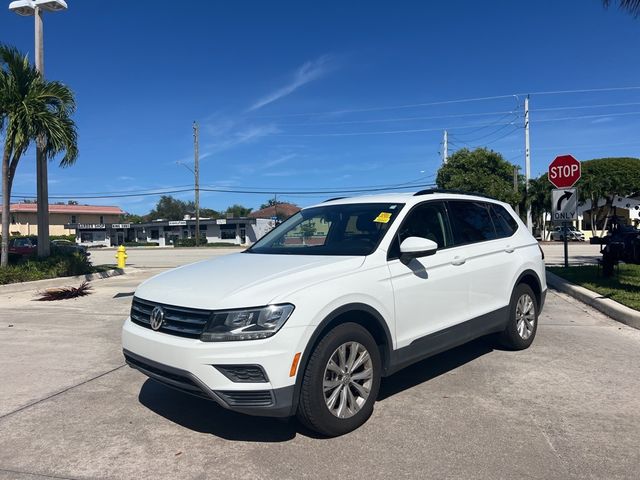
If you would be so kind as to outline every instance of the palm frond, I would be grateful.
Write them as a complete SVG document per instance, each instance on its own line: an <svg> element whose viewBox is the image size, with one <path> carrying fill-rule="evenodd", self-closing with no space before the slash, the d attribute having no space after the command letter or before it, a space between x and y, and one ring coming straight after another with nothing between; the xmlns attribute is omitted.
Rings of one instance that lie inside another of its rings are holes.
<svg viewBox="0 0 640 480"><path fill-rule="evenodd" d="M78 287L67 286L63 287L50 288L38 293L40 296L36 299L39 301L54 301L75 298L88 295L93 293L93 287L87 282L85 281Z"/></svg>
<svg viewBox="0 0 640 480"><path fill-rule="evenodd" d="M620 9L625 10L629 13L636 18L640 17L640 0L618 0L617 2ZM603 0L603 4L607 9L613 2L613 0Z"/></svg>

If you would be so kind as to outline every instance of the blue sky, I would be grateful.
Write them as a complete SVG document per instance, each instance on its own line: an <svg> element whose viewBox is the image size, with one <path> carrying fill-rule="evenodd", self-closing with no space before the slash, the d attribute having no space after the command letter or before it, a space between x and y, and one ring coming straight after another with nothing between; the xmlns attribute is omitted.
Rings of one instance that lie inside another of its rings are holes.
<svg viewBox="0 0 640 480"><path fill-rule="evenodd" d="M487 146L503 153L508 160L523 165L522 93L531 93L531 137L533 174L541 174L556 154L572 153L581 160L606 156L640 156L640 89L544 94L538 92L640 86L640 22L613 7L606 11L599 0L396 2L357 1L293 2L233 1L179 2L166 0L117 2L68 0L69 11L45 17L45 76L66 82L77 93L80 154L77 164L69 169L50 168L50 195L76 197L97 192L137 192L155 189L189 188L193 174L175 162L192 162L192 121L201 125L201 185L215 188L268 190L273 192L336 189L432 181L439 165L443 128L450 130L450 153L463 146ZM0 10L0 41L14 45L33 56L33 21L4 10ZM272 195L202 192L201 205L219 210L238 202L255 209ZM158 197L135 196L110 199L82 199L85 204L116 204L133 213L147 213ZM13 190L17 196L35 193L34 155L31 151L20 164ZM281 199L307 206L331 195L279 195ZM442 103L480 97L501 97L473 101ZM193 193L185 192L175 196L189 200Z"/></svg>

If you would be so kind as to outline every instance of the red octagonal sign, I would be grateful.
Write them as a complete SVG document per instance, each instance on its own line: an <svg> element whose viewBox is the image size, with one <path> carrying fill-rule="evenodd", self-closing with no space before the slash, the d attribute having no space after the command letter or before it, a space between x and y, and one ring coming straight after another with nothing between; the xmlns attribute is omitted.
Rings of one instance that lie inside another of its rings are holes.
<svg viewBox="0 0 640 480"><path fill-rule="evenodd" d="M555 187L560 189L572 187L581 177L581 166L580 162L570 155L563 155L555 158L549 166L548 175L548 179Z"/></svg>

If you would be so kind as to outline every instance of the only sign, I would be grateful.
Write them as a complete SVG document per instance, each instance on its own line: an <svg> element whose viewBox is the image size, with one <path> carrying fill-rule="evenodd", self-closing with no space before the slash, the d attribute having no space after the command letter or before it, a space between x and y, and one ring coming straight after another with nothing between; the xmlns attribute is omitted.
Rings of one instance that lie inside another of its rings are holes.
<svg viewBox="0 0 640 480"><path fill-rule="evenodd" d="M580 162L570 155L563 155L555 158L549 166L548 175L549 180L557 189L570 188L581 178L581 166Z"/></svg>

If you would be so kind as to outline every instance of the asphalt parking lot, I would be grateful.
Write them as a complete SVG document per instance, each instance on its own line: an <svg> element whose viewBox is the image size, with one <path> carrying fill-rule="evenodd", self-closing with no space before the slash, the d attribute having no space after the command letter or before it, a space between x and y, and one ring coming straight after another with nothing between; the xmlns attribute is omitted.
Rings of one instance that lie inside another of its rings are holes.
<svg viewBox="0 0 640 480"><path fill-rule="evenodd" d="M83 298L52 303L33 302L33 290L0 294L0 466L0 478L17 479L50 478L244 478L443 478L636 479L640 462L640 332L616 322L562 294L550 291L534 346L520 353L494 349L490 342L480 340L421 362L385 380L372 418L361 429L336 439L317 438L294 421L250 417L228 412L208 402L165 388L124 365L120 348L120 327L129 309L132 291L142 281L160 268L138 269L127 275L94 282L96 293Z"/></svg>

